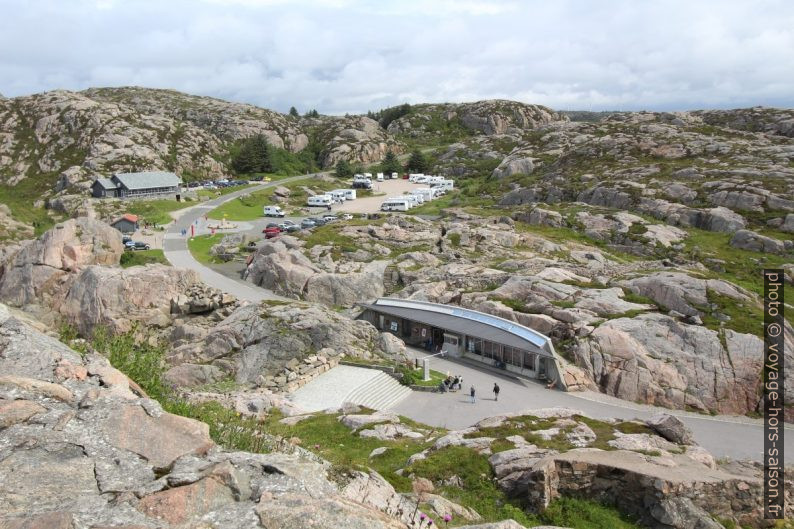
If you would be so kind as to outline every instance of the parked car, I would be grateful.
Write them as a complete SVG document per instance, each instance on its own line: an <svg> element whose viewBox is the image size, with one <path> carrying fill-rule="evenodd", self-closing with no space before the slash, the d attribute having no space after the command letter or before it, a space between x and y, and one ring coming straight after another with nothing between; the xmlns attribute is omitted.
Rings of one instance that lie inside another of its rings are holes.
<svg viewBox="0 0 794 529"><path fill-rule="evenodd" d="M344 213L338 218L341 218L343 220L351 220L353 219L353 215L348 213Z"/></svg>
<svg viewBox="0 0 794 529"><path fill-rule="evenodd" d="M301 221L301 225L300 225L302 229L308 229L312 228L316 226L316 224L312 219L306 218Z"/></svg>
<svg viewBox="0 0 794 529"><path fill-rule="evenodd" d="M286 230L281 230L290 233L296 232L301 230L301 226L299 225L291 225L287 227Z"/></svg>
<svg viewBox="0 0 794 529"><path fill-rule="evenodd" d="M150 245L141 241L135 241L129 240L125 245L125 249L134 251L137 250L150 250Z"/></svg>
<svg viewBox="0 0 794 529"><path fill-rule="evenodd" d="M331 214L326 214L328 215L325 215L321 218L327 223L336 221L339 218L335 215Z"/></svg>
<svg viewBox="0 0 794 529"><path fill-rule="evenodd" d="M125 245L129 242L133 241L131 240L133 239L129 236L125 235L123 236L122 237L122 244Z"/></svg>
<svg viewBox="0 0 794 529"><path fill-rule="evenodd" d="M292 221L288 220L286 220L278 224L278 227L283 231L287 231L290 227L298 225Z"/></svg>
<svg viewBox="0 0 794 529"><path fill-rule="evenodd" d="M322 218L318 217L314 217L309 219L309 220L313 221L316 226L321 226L327 223L327 221Z"/></svg>
<svg viewBox="0 0 794 529"><path fill-rule="evenodd" d="M269 224L263 231L266 239L270 239L279 236L281 232L281 230L277 224Z"/></svg>

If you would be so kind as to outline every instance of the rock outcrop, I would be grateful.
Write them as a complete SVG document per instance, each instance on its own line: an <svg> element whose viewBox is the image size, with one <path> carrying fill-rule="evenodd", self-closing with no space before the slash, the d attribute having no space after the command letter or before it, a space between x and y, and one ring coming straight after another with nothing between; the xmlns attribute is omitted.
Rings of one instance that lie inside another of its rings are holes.
<svg viewBox="0 0 794 529"><path fill-rule="evenodd" d="M375 261L361 265L358 270L347 273L331 273L323 271L301 252L298 247L289 242L276 241L263 244L255 254L248 268L247 279L253 283L288 297L325 304L331 306L350 306L356 303L376 298L384 294L383 277L388 261Z"/></svg>
<svg viewBox="0 0 794 529"><path fill-rule="evenodd" d="M76 219L72 219L57 225L39 238L23 247L9 259L0 278L0 301L16 306L23 306L38 302L57 291L66 277L90 265L118 265L123 249L119 232L104 223L83 217Z"/></svg>

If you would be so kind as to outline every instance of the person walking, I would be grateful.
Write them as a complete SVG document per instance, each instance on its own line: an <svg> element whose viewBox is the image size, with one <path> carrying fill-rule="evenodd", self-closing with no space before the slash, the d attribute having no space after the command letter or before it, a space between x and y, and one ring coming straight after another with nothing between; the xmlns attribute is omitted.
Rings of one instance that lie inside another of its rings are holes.
<svg viewBox="0 0 794 529"><path fill-rule="evenodd" d="M475 390L474 386L472 386L471 385L470 392L471 403L475 403Z"/></svg>
<svg viewBox="0 0 794 529"><path fill-rule="evenodd" d="M493 391L494 395L494 400L497 401L498 401L499 391L500 393L500 388L497 383L494 383Z"/></svg>

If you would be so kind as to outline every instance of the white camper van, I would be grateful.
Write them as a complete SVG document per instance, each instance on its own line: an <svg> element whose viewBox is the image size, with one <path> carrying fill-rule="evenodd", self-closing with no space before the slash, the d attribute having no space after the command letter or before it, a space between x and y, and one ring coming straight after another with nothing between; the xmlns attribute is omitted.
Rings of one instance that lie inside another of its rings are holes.
<svg viewBox="0 0 794 529"><path fill-rule="evenodd" d="M319 207L317 206L326 207L332 205L334 202L333 196L326 194L309 196L307 202L308 206Z"/></svg>
<svg viewBox="0 0 794 529"><path fill-rule="evenodd" d="M422 202L423 204L423 198L420 196L411 194L407 194L402 197L407 199L411 202L412 206L419 206Z"/></svg>
<svg viewBox="0 0 794 529"><path fill-rule="evenodd" d="M368 179L372 179L372 173L364 173L363 176Z"/></svg>
<svg viewBox="0 0 794 529"><path fill-rule="evenodd" d="M411 194L422 197L423 201L427 202L432 200L437 197L434 192L431 188L418 188L411 191Z"/></svg>
<svg viewBox="0 0 794 529"><path fill-rule="evenodd" d="M344 189L342 190L345 194L345 199L349 201L350 200L354 200L357 198L357 194L355 189Z"/></svg>
<svg viewBox="0 0 794 529"><path fill-rule="evenodd" d="M399 174L396 172L392 172L391 175L391 179L397 179L399 178Z"/></svg>
<svg viewBox="0 0 794 529"><path fill-rule="evenodd" d="M406 211L412 207L410 201L404 198L390 198L382 203L381 208L382 211Z"/></svg>
<svg viewBox="0 0 794 529"><path fill-rule="evenodd" d="M384 173L380 172L376 175L377 182L378 181L384 181Z"/></svg>
<svg viewBox="0 0 794 529"><path fill-rule="evenodd" d="M409 181L412 182L417 182L421 177L422 179L426 176L422 173L411 173L413 174L409 174Z"/></svg>
<svg viewBox="0 0 794 529"><path fill-rule="evenodd" d="M278 206L264 206L263 211L263 215L267 217L284 217L285 215L284 211Z"/></svg>
<svg viewBox="0 0 794 529"><path fill-rule="evenodd" d="M325 193L331 195L334 199L335 201L339 202L343 202L347 199L346 190L342 189L337 189Z"/></svg>

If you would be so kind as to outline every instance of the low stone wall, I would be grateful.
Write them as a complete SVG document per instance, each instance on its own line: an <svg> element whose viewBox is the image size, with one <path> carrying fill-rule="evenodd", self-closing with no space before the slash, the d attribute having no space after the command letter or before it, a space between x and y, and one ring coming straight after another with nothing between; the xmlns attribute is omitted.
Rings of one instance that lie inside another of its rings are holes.
<svg viewBox="0 0 794 529"><path fill-rule="evenodd" d="M692 522L697 519L703 529L722 527L712 520L712 516L738 522L741 526L763 527L763 486L760 479L750 477L724 476L721 480L704 468L700 476L695 468L691 476L666 476L663 470L657 474L645 472L638 465L637 470L591 461L582 453L583 458L552 456L539 461L528 477L528 498L531 511L542 511L551 501L560 496L584 497L617 506L620 510L636 516L648 527L662 529L695 527ZM627 459L643 457L627 453Z"/></svg>
<svg viewBox="0 0 794 529"><path fill-rule="evenodd" d="M320 354L308 356L302 360L294 359L289 361L280 374L274 375L261 376L259 382L260 386L264 387L274 392L283 392L290 393L305 385L316 377L336 366L341 362L338 357L329 357Z"/></svg>

